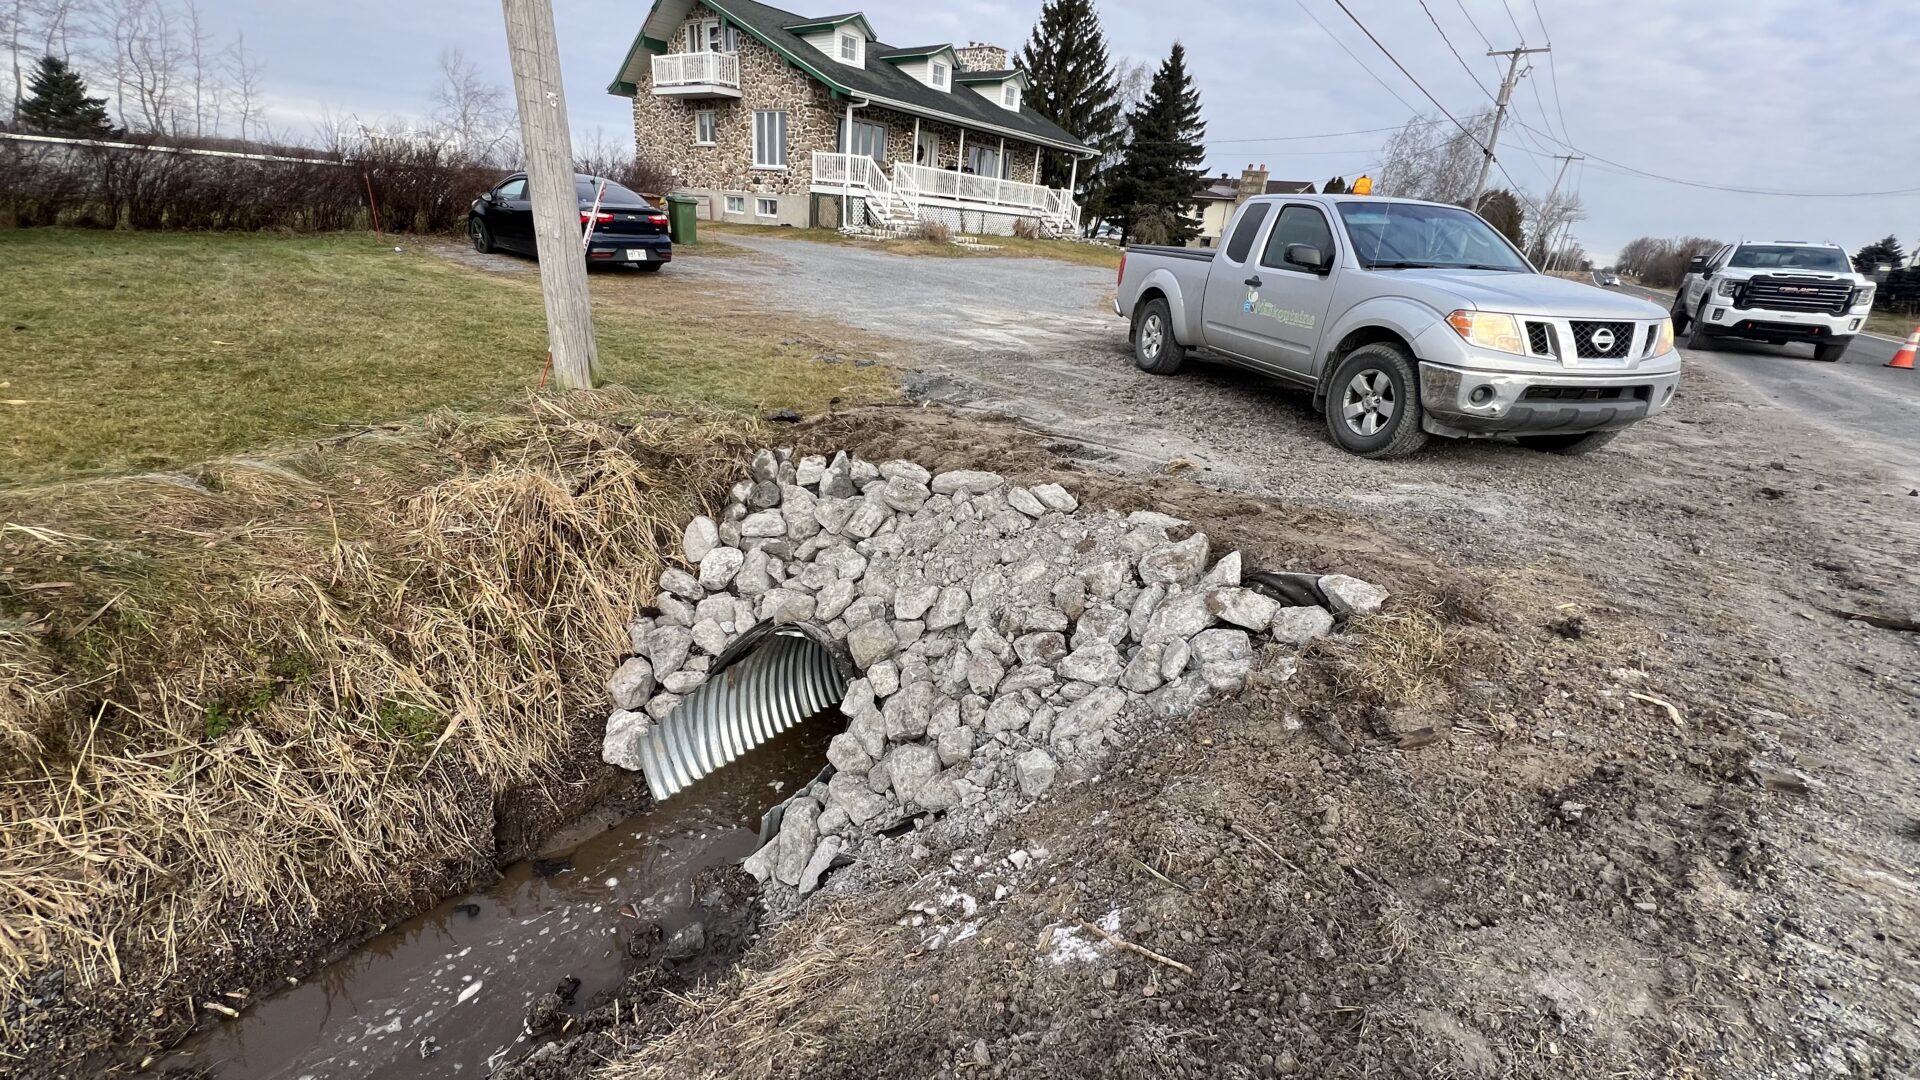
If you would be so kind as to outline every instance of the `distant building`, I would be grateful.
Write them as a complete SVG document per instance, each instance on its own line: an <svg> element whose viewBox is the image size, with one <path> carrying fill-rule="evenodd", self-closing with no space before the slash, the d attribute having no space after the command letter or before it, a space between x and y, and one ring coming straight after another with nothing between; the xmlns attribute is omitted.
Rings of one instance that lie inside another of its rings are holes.
<svg viewBox="0 0 1920 1080"><path fill-rule="evenodd" d="M1311 181L1270 181L1264 163L1257 168L1250 163L1237 180L1224 171L1218 178L1206 177L1195 197L1196 209L1200 222L1200 233L1189 246L1215 247L1239 204L1256 195L1314 193L1317 189Z"/></svg>

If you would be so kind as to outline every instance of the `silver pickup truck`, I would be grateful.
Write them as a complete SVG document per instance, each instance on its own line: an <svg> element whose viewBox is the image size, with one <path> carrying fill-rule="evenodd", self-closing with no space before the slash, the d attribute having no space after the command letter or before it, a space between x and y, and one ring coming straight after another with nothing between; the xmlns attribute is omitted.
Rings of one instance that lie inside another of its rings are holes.
<svg viewBox="0 0 1920 1080"><path fill-rule="evenodd" d="M1252 198L1237 211L1216 250L1150 246L1128 247L1121 268L1114 312L1128 319L1136 364L1150 373L1173 374L1191 349L1205 349L1229 361L1311 390L1336 443L1357 456L1384 457L1413 453L1432 435L1463 437L1511 436L1524 445L1566 454L1584 453L1609 441L1617 431L1663 410L1674 396L1681 369L1668 313L1645 301L1537 272L1518 250L1477 215L1449 205L1359 196L1293 195Z"/></svg>

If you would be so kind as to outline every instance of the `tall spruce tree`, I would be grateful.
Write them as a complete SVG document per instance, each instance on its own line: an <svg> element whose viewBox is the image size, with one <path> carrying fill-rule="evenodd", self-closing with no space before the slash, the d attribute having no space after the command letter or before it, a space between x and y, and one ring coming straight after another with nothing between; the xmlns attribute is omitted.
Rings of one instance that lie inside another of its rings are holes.
<svg viewBox="0 0 1920 1080"><path fill-rule="evenodd" d="M38 132L84 137L99 137L114 134L103 97L88 97L83 79L61 59L49 55L41 57L36 69L29 77L29 95L19 104L18 117L20 124Z"/></svg>
<svg viewBox="0 0 1920 1080"><path fill-rule="evenodd" d="M1145 96L1127 118L1128 138L1125 154L1114 178L1110 201L1124 236L1130 236L1136 221L1146 217L1172 222L1170 242L1183 243L1198 233L1198 222L1189 216L1198 186L1205 154L1205 131L1199 96L1186 67L1184 46L1176 41L1169 55L1156 72Z"/></svg>
<svg viewBox="0 0 1920 1080"><path fill-rule="evenodd" d="M1118 148L1122 136L1118 82L1092 0L1046 0L1019 60L1031 83L1023 104L1106 156ZM1073 176L1082 196L1097 180L1096 172L1084 162L1077 171L1064 155L1050 154L1043 161L1042 176L1044 185L1063 189Z"/></svg>

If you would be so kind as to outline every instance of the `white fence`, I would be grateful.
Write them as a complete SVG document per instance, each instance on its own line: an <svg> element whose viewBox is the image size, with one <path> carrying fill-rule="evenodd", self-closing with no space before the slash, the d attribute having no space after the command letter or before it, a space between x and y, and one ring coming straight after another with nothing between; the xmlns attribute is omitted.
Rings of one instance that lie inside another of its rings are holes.
<svg viewBox="0 0 1920 1080"><path fill-rule="evenodd" d="M740 87L739 59L737 54L721 52L699 52L695 53L658 55L652 58L653 83L657 87L700 85L715 85L736 88Z"/></svg>

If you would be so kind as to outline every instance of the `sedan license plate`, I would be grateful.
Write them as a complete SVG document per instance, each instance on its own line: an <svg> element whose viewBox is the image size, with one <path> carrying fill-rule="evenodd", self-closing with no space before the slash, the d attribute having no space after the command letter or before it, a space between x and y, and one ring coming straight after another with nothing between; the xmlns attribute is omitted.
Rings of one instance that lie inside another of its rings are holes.
<svg viewBox="0 0 1920 1080"><path fill-rule="evenodd" d="M632 261L643 262L648 260L649 256L647 249L626 249L627 260Z"/></svg>

